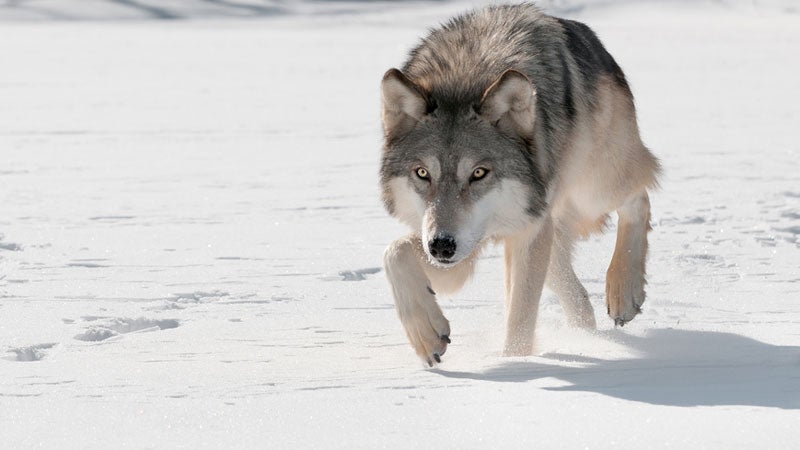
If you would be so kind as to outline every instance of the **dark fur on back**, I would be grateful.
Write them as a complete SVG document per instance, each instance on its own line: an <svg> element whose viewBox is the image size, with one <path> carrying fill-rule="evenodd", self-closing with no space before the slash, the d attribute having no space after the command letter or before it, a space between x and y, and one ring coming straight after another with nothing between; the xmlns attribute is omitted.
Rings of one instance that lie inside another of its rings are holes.
<svg viewBox="0 0 800 450"><path fill-rule="evenodd" d="M567 46L576 62L582 74L586 79L590 87L595 83L598 74L604 73L613 75L617 84L625 89L629 90L628 84L624 74L616 62L603 46L594 32L586 24L566 19L557 18L565 33Z"/></svg>

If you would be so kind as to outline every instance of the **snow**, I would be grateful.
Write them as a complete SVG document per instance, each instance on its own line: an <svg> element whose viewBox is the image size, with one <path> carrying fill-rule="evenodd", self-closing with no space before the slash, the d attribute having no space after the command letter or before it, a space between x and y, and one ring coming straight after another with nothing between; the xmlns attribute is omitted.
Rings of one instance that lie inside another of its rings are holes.
<svg viewBox="0 0 800 450"><path fill-rule="evenodd" d="M440 301L452 325L452 343L438 368L425 369L405 340L380 263L383 248L406 230L382 210L377 179L380 144L377 85L385 69L398 65L426 28L471 5L464 2L88 2L43 0L0 4L2 70L0 74L0 437L4 448L220 448L428 448L791 448L800 439L800 175L797 169L800 103L796 80L800 19L792 2L549 2L550 9L591 24L626 71L636 96L643 136L666 167L661 190L652 196L648 298L642 316L618 330L604 314L604 274L613 249L613 231L581 243L576 270L589 291L600 329L594 334L568 329L552 292L543 295L535 357L503 358L502 249L489 250L474 280L460 295ZM159 5L186 20L159 21L125 4ZM242 5L281 6L280 14L246 12Z"/></svg>

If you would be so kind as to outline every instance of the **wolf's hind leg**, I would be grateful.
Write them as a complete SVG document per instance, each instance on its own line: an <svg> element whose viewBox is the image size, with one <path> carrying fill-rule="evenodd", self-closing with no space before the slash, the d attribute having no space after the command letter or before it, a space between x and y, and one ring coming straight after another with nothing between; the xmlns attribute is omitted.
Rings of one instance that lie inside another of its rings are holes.
<svg viewBox="0 0 800 450"><path fill-rule="evenodd" d="M606 285L606 293L608 313L617 325L621 326L635 317L640 311L645 298L645 267L647 248L647 232L649 231L650 209L649 197L647 191L643 190L628 197L621 207L617 210L619 218L615 250L607 272Z"/></svg>
<svg viewBox="0 0 800 450"><path fill-rule="evenodd" d="M446 350L449 342L450 329L449 324L436 301L436 295L427 271L439 285L446 286L451 289L455 289L469 277L473 264L470 259L447 271L433 268L427 262L419 235L412 234L394 241L384 252L384 265L387 277L392 288L396 309L411 344L417 354L430 365L439 361Z"/></svg>
<svg viewBox="0 0 800 450"><path fill-rule="evenodd" d="M588 293L576 275L572 265L572 255L575 237L573 231L563 224L555 224L553 246L551 250L549 267L547 272L546 285L555 292L562 306L568 322L572 326L591 329L596 329L596 324L593 309L588 297Z"/></svg>

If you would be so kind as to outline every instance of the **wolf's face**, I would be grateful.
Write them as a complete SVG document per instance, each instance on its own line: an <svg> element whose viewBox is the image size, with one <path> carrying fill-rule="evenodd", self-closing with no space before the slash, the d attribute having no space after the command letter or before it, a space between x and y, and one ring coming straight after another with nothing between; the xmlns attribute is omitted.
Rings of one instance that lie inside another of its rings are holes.
<svg viewBox="0 0 800 450"><path fill-rule="evenodd" d="M454 265L471 255L482 242L495 236L511 234L531 223L544 207L544 194L539 174L526 138L533 131L534 91L528 79L517 72L506 72L485 94L481 104L457 109L431 107L431 98L397 71L388 71L383 83L384 121L386 143L381 171L385 203L390 213L419 233L430 262L440 266Z"/></svg>

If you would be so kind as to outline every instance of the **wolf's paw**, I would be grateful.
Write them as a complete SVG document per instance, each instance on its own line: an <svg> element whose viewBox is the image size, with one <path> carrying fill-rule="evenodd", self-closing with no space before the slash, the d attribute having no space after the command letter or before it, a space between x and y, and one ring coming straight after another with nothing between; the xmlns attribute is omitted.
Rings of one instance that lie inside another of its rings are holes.
<svg viewBox="0 0 800 450"><path fill-rule="evenodd" d="M447 346L450 342L450 329L448 321L437 307L436 310L422 311L417 311L417 313L405 318L401 317L406 333L411 344L417 354L431 367L436 363L440 363L442 355L446 352Z"/></svg>
<svg viewBox="0 0 800 450"><path fill-rule="evenodd" d="M641 312L641 307L645 300L645 278L643 273L631 273L631 271L617 268L612 264L607 273L606 286L606 296L608 313L610 318L614 320L615 325L623 326Z"/></svg>

